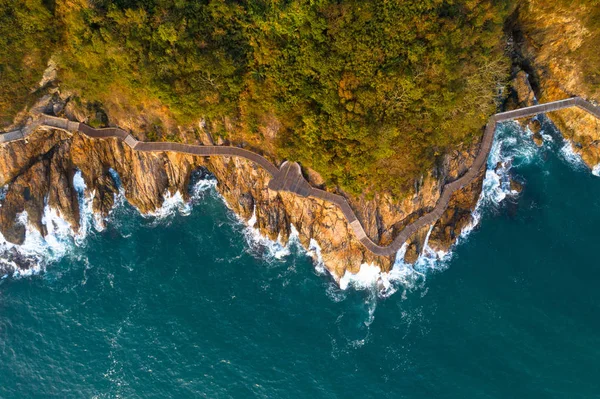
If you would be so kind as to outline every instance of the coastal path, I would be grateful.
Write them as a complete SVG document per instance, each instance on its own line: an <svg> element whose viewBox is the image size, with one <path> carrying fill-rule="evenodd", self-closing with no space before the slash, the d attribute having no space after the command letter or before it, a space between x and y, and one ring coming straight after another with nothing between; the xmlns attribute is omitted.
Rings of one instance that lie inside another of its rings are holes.
<svg viewBox="0 0 600 399"><path fill-rule="evenodd" d="M268 186L271 190L290 192L303 197L313 197L336 204L341 210L357 238L368 250L377 255L393 256L411 236L423 227L435 223L442 215L446 209L453 193L470 184L478 175L485 164L492 146L497 123L505 121L518 119L573 107L577 107L600 119L600 108L579 97L566 99L495 114L489 118L476 158L468 171L459 178L444 185L441 195L434 208L404 228L388 246L381 246L372 241L367 235L362 225L346 199L342 196L312 187L303 176L299 163L286 161L278 168L261 155L242 148L231 146L198 145L164 142L144 142L136 140L131 134L122 129L113 127L97 129L82 123L47 115L41 115L37 121L20 130L0 134L0 144L25 139L38 127L47 127L64 130L68 132L79 132L87 136L98 139L115 138L123 140L132 150L146 152L176 152L200 156L218 156L239 157L252 161L266 170L272 177Z"/></svg>

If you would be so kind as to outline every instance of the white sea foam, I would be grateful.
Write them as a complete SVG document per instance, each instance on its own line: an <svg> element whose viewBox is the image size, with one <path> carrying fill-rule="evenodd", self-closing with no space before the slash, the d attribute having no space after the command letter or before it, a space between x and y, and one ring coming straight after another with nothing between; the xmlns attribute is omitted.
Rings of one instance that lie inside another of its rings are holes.
<svg viewBox="0 0 600 399"><path fill-rule="evenodd" d="M339 282L340 288L345 290L349 287L362 290L366 289L375 290L380 297L389 297L401 289L404 295L408 290L412 290L423 286L428 272L435 271L439 271L445 269L451 257L451 252L436 251L429 246L429 239L433 226L431 226L426 236L423 246L423 250L416 262L414 264L406 263L404 260L407 248L406 242L397 253L392 269L388 272L382 272L378 266L371 264L362 264L358 273L354 274L346 271Z"/></svg>
<svg viewBox="0 0 600 399"><path fill-rule="evenodd" d="M505 122L499 125L491 151L488 158L486 174L483 183L482 191L472 216L472 222L464 228L457 243L466 238L481 220L483 212L488 209L495 209L508 197L517 195L519 192L510 189L510 172L513 167L529 164L539 159L539 148L529 139L523 141L523 136L530 136L531 132L527 127L524 131L517 122ZM561 138L562 145L559 150L559 154L567 163L577 168L581 168L585 166L581 158L574 150L570 141ZM555 138L543 130L540 132L544 141L544 148L548 150L554 148ZM600 164L591 170L594 175L600 176ZM544 116L539 116L541 122L549 123Z"/></svg>
<svg viewBox="0 0 600 399"><path fill-rule="evenodd" d="M291 249L293 248L301 253L308 255L312 260L317 274L322 275L329 274L322 257L321 248L316 240L311 237L308 248L303 247L299 239L299 233L296 227L292 223L290 226L290 234L287 242L283 242L280 235L275 241L261 234L259 229L255 227L257 222L256 207L255 207L251 217L245 222L234 212L233 214L238 221L246 225L244 232L248 246L252 254L259 254L266 262L280 261L288 256L292 253Z"/></svg>
<svg viewBox="0 0 600 399"><path fill-rule="evenodd" d="M517 191L511 189L510 184L511 178L510 171L514 166L528 164L535 160L539 150L533 142L523 134L522 128L515 122L508 122L500 125L487 161L487 168L482 187L482 191L472 215L472 222L463 229L459 241L466 238L480 222L485 209L497 209L501 202L509 197L517 195Z"/></svg>
<svg viewBox="0 0 600 399"><path fill-rule="evenodd" d="M72 235L72 230L68 224L59 216L57 212L46 205L42 221L48 230L48 234L44 237L32 226L28 223L28 215L25 211L19 214L16 221L26 227L25 239L22 245L16 245L9 242L0 233L0 256L5 259L2 264L13 277L20 277L29 276L43 270L48 263L59 260L65 255L70 247L68 240ZM15 252L18 253L18 257L27 261L27 267L22 267L12 260L10 255Z"/></svg>
<svg viewBox="0 0 600 399"><path fill-rule="evenodd" d="M298 232L294 226L290 226L291 231L289 239L287 243L282 242L281 235L279 235L277 240L274 241L262 235L257 227L255 227L257 222L256 206L251 217L246 223L247 227L244 232L247 244L254 254L261 254L266 261L280 260L289 255L290 255L290 244L293 242L298 242ZM243 222L243 220L234 213L237 219Z"/></svg>
<svg viewBox="0 0 600 399"><path fill-rule="evenodd" d="M315 270L318 274L323 275L327 274L328 272L325 266L322 256L321 251L321 247L315 239L311 238L309 243L309 247L307 252L312 258L315 266Z"/></svg>
<svg viewBox="0 0 600 399"><path fill-rule="evenodd" d="M215 178L204 178L196 181L191 189L191 195L192 199L201 199L205 192L212 190L216 187L218 182Z"/></svg>
<svg viewBox="0 0 600 399"><path fill-rule="evenodd" d="M90 192L88 196L86 196L87 185L86 185L81 172L78 170L75 174L73 180L73 185L78 195L79 208L80 212L80 226L79 231L75 234L74 238L77 245L83 245L85 239L92 229L92 225L97 231L101 231L104 227L103 223L101 223L100 215L94 215L93 208L93 200L95 196L95 191Z"/></svg>
<svg viewBox="0 0 600 399"><path fill-rule="evenodd" d="M173 195L167 190L163 196L163 203L160 208L146 215L155 218L157 222L161 221L176 214L187 216L191 213L192 209L193 201L201 197L202 193L215 187L218 182L214 179L199 179L190 189L192 201L186 201L180 191L176 191Z"/></svg>
<svg viewBox="0 0 600 399"><path fill-rule="evenodd" d="M351 286L361 289L370 288L374 287L380 280L382 275L380 267L372 264L365 264L360 265L359 273L353 274L348 271L340 278L339 284L340 288L344 290Z"/></svg>
<svg viewBox="0 0 600 399"><path fill-rule="evenodd" d="M516 122L500 124L498 133L491 149L487 164L487 169L481 193L472 216L472 222L463 229L455 245L465 240L479 223L482 217L483 210L497 208L502 201L511 196L519 194L510 188L510 170L513 166L526 164L532 162L539 150ZM446 269L452 257L452 252L436 251L429 246L429 237L433 228L431 226L424 243L423 250L414 265L405 263L404 258L407 247L405 243L398 252L393 267L388 273L382 272L378 266L370 264L363 264L357 274L353 274L347 271L339 282L340 288L344 290L350 287L357 289L377 289L379 296L387 297L395 293L399 290L403 290L403 295L409 290L422 287L428 274L432 271L440 271Z"/></svg>
<svg viewBox="0 0 600 399"><path fill-rule="evenodd" d="M574 151L571 141L565 139L563 145L560 149L560 154L563 159L568 163L574 167L579 169L580 168L587 168L580 155Z"/></svg>
<svg viewBox="0 0 600 399"><path fill-rule="evenodd" d="M87 197L85 195L86 186L80 171L76 171L73 180L73 185L78 195L80 212L80 229L76 233L57 209L53 208L46 201L41 221L46 231L44 236L33 226L29 222L26 210L17 216L17 222L25 226L25 239L23 245L16 245L9 242L0 234L0 253L4 259L3 268L11 270L14 277L24 277L42 271L49 263L56 262L72 252L75 246L83 244L91 228L93 194ZM22 260L26 260L27 266L21 268L15 261L9 259L16 254Z"/></svg>
<svg viewBox="0 0 600 399"><path fill-rule="evenodd" d="M173 195L167 190L163 195L163 202L160 208L159 208L154 211L147 213L147 216L153 217L159 221L163 220L178 213L182 215L188 215L191 211L191 207L189 203L185 201L181 193L177 190Z"/></svg>

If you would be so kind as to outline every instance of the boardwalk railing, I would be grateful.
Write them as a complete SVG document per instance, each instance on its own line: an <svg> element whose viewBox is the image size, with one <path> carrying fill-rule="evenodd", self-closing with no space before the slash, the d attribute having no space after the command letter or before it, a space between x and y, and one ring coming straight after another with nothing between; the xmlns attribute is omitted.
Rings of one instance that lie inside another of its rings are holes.
<svg viewBox="0 0 600 399"><path fill-rule="evenodd" d="M312 187L302 176L300 166L296 163L285 162L278 168L261 155L241 148L230 146L209 146L162 142L142 142L135 139L131 134L120 128L108 128L96 129L82 123L74 122L61 118L45 115L33 124L21 130L0 134L0 144L25 139L38 127L47 127L64 130L68 132L76 131L90 137L99 139L118 138L135 151L148 152L175 152L200 156L225 156L245 158L259 165L272 176L268 187L273 190L291 192L304 197L313 197L336 204L341 210L359 241L370 251L376 255L393 256L409 238L420 229L437 221L445 211L453 193L469 184L477 177L487 160L493 141L497 123L573 107L577 107L600 119L600 108L578 97L532 106L506 112L498 113L489 118L476 158L467 172L459 178L444 185L441 195L436 205L432 210L404 228L388 246L379 246L370 239L346 199L342 196Z"/></svg>

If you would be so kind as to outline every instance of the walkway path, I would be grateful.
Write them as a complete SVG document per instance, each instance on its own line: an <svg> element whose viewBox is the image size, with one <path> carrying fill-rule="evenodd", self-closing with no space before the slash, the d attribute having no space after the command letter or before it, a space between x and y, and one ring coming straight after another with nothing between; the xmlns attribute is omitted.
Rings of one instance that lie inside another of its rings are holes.
<svg viewBox="0 0 600 399"><path fill-rule="evenodd" d="M42 114L40 120L21 130L0 134L0 144L13 141L24 139L38 127L43 126L60 129L70 132L77 131L93 138L119 138L135 151L150 152L163 152L168 151L203 156L229 156L245 158L263 167L272 177L269 183L269 188L276 191L285 191L294 193L303 197L313 197L334 203L340 208L358 239L367 249L377 255L394 256L404 243L418 230L437 221L445 211L454 192L468 185L475 179L486 162L491 148L497 123L504 121L528 117L543 113L574 107L578 107L600 119L600 108L578 97L567 99L496 114L490 117L477 155L472 165L464 175L456 180L446 184L436 205L432 210L404 228L388 246L382 247L373 242L367 235L363 227L345 198L341 196L312 187L304 178L298 163L285 161L279 169L259 154L241 148L230 146L206 146L164 142L143 142L136 140L130 133L118 128L110 128L96 129L84 124Z"/></svg>

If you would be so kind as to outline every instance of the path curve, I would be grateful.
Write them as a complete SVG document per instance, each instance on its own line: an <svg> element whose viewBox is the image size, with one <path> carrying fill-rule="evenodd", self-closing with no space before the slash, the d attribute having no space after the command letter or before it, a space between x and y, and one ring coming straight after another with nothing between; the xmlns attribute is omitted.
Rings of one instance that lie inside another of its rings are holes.
<svg viewBox="0 0 600 399"><path fill-rule="evenodd" d="M278 168L261 155L242 148L230 146L209 146L162 142L144 142L136 140L132 135L120 128L108 128L96 129L84 124L43 114L38 121L20 130L0 134L0 144L25 139L38 127L49 127L71 132L76 131L93 138L119 138L135 151L150 152L164 152L168 151L201 156L228 156L245 158L259 165L272 176L268 187L273 190L291 192L304 197L312 197L334 203L341 209L357 238L368 250L377 255L393 256L411 236L423 227L436 222L445 211L454 192L468 185L475 179L486 162L493 142L496 125L500 122L533 116L539 114L573 107L577 107L600 119L600 108L579 97L566 99L495 114L489 118L476 158L467 172L459 178L444 185L441 195L436 205L432 210L404 228L388 246L379 246L370 239L346 199L342 196L312 187L304 178L298 163L286 161Z"/></svg>

